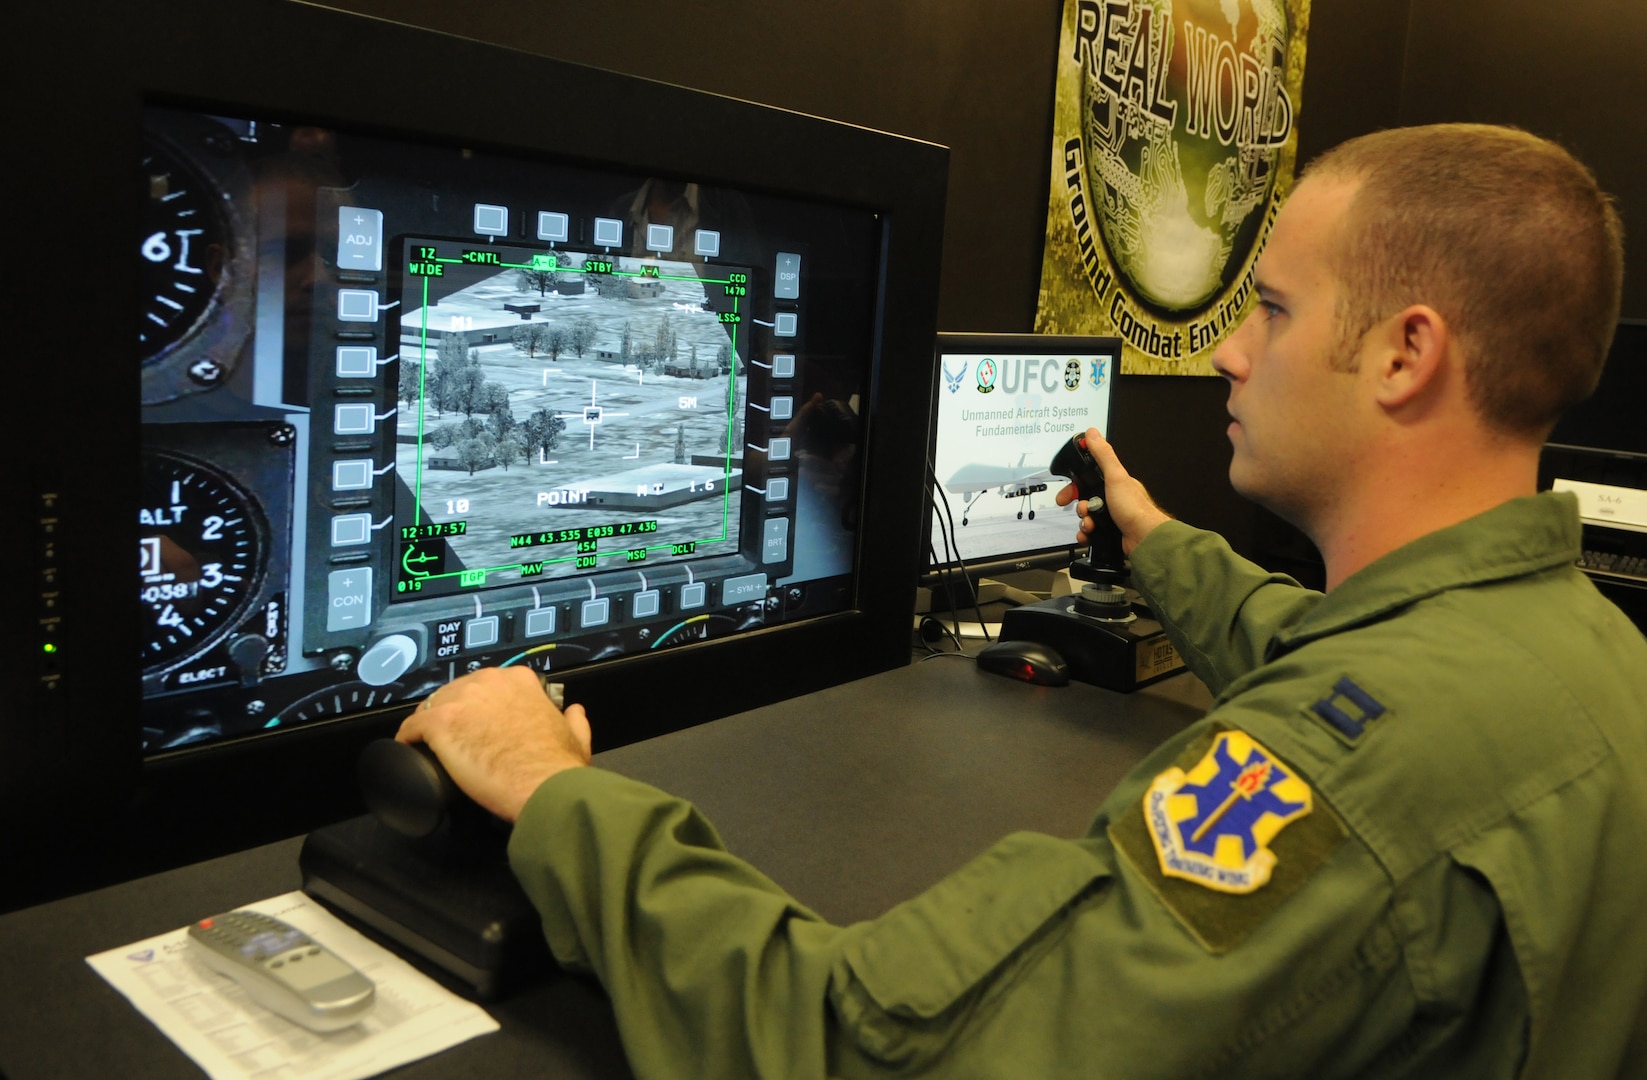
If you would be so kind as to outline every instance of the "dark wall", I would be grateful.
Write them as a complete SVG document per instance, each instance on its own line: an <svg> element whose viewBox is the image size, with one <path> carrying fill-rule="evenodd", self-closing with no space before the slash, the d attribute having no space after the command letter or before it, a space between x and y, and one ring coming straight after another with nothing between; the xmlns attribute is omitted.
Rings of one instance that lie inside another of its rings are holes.
<svg viewBox="0 0 1647 1080"><path fill-rule="evenodd" d="M1303 100L1297 116L1300 165L1348 138L1400 124L1402 65L1412 0L1313 0L1312 20L1308 31Z"/></svg>
<svg viewBox="0 0 1647 1080"><path fill-rule="evenodd" d="M448 0L331 0L339 7L935 141L953 148L939 319L941 330L1023 332L1033 329L1048 189L1054 70L1063 0L821 0L779 7L766 0L682 0L668 7L669 18L646 18L647 4L619 8L538 0L474 4ZM1301 162L1348 137L1396 124L1459 119L1511 122L1564 141L1595 167L1605 187L1618 195L1632 234L1625 314L1647 315L1647 116L1647 66L1636 61L1647 44L1647 7L1638 0L1592 0L1579 9L1542 0L1314 0L1299 125ZM1293 571L1311 555L1302 539L1228 490L1223 383L1217 377L1126 379L1114 432L1130 466L1180 517L1224 532L1239 549ZM530 97L522 94L501 99L530 119Z"/></svg>
<svg viewBox="0 0 1647 1080"><path fill-rule="evenodd" d="M1299 117L1301 162L1347 138L1388 126L1460 121L1513 124L1562 143L1593 168L1602 187L1617 198L1626 225L1626 273L1623 316L1647 319L1647 111L1641 107L1647 99L1647 5L1637 0L1589 0L1579 5L1540 0L1362 0L1340 5L1317 0L1308 45L1304 106Z"/></svg>
<svg viewBox="0 0 1647 1080"><path fill-rule="evenodd" d="M1647 109L1647 62L1647 5L1638 0L1586 0L1582 3L1551 3L1546 0L1428 0L1413 5L1400 97L1400 121L1409 124L1449 121L1512 123L1561 142L1593 168L1603 188L1618 197L1626 229L1626 274L1623 315L1647 318Z"/></svg>

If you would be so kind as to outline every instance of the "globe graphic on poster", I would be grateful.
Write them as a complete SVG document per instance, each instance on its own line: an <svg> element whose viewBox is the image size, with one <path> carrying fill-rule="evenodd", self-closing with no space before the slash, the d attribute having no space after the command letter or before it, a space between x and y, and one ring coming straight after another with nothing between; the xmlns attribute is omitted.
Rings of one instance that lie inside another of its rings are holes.
<svg viewBox="0 0 1647 1080"><path fill-rule="evenodd" d="M1081 4L1090 58L1082 73L1082 142L1101 235L1113 262L1137 297L1163 314L1194 312L1216 296L1244 262L1260 234L1264 208L1275 185L1282 150L1293 128L1293 108L1284 86L1290 30L1281 0L1130 0L1124 3Z"/></svg>

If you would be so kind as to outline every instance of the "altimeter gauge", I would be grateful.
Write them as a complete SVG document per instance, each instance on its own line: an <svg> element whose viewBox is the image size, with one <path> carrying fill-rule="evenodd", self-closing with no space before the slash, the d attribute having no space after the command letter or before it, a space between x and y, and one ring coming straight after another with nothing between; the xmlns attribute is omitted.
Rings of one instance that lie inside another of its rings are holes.
<svg viewBox="0 0 1647 1080"><path fill-rule="evenodd" d="M140 603L143 619L142 664L146 673L170 667L211 647L235 625L255 595L261 574L267 527L253 499L218 470L180 455L151 451L143 454L140 517Z"/></svg>

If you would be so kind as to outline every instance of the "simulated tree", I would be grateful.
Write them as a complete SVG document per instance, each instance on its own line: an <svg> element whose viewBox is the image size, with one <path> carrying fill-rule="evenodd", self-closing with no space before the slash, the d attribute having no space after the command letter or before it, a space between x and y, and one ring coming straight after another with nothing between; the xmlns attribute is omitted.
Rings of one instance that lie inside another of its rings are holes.
<svg viewBox="0 0 1647 1080"><path fill-rule="evenodd" d="M558 356L570 346L570 334L566 327L556 326L548 327L543 348L548 352L552 361L558 362Z"/></svg>
<svg viewBox="0 0 1647 1080"><path fill-rule="evenodd" d="M565 420L551 413L547 409L539 408L532 413L522 426L522 433L526 441L529 458L532 451L537 451L544 455L557 448L559 439L566 426Z"/></svg>
<svg viewBox="0 0 1647 1080"><path fill-rule="evenodd" d="M403 355L398 362L398 387L397 394L399 401L408 406L414 404L423 390L422 386L423 364L419 361Z"/></svg>
<svg viewBox="0 0 1647 1080"><path fill-rule="evenodd" d="M456 456L460 464L465 467L471 476L478 470L495 465L498 448L497 440L483 430L477 436L459 441L456 446Z"/></svg>
<svg viewBox="0 0 1647 1080"><path fill-rule="evenodd" d="M516 283L517 291L526 292L536 289L540 297L544 296L555 284L555 271L550 270L527 268L516 268Z"/></svg>
<svg viewBox="0 0 1647 1080"><path fill-rule="evenodd" d="M472 393L476 383L470 369L475 373L480 372L478 350L469 350L466 335L460 332L451 332L440 338L431 379L425 381L425 392L433 402L438 412L463 411L466 395Z"/></svg>
<svg viewBox="0 0 1647 1080"><path fill-rule="evenodd" d="M578 318L571 324L569 336L570 347L581 360L585 353L595 342L598 332L597 323L589 316L585 315Z"/></svg>
<svg viewBox="0 0 1647 1080"><path fill-rule="evenodd" d="M533 322L515 328L510 339L516 349L527 353L529 358L534 357L537 352L548 349L550 330L546 324Z"/></svg>

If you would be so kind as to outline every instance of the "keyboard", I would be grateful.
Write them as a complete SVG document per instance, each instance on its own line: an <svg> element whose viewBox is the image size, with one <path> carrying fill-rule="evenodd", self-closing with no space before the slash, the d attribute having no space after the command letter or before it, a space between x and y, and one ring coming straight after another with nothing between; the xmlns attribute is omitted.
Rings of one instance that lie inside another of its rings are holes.
<svg viewBox="0 0 1647 1080"><path fill-rule="evenodd" d="M1584 570L1640 580L1647 581L1647 556L1630 555L1596 551L1583 550L1576 566Z"/></svg>

